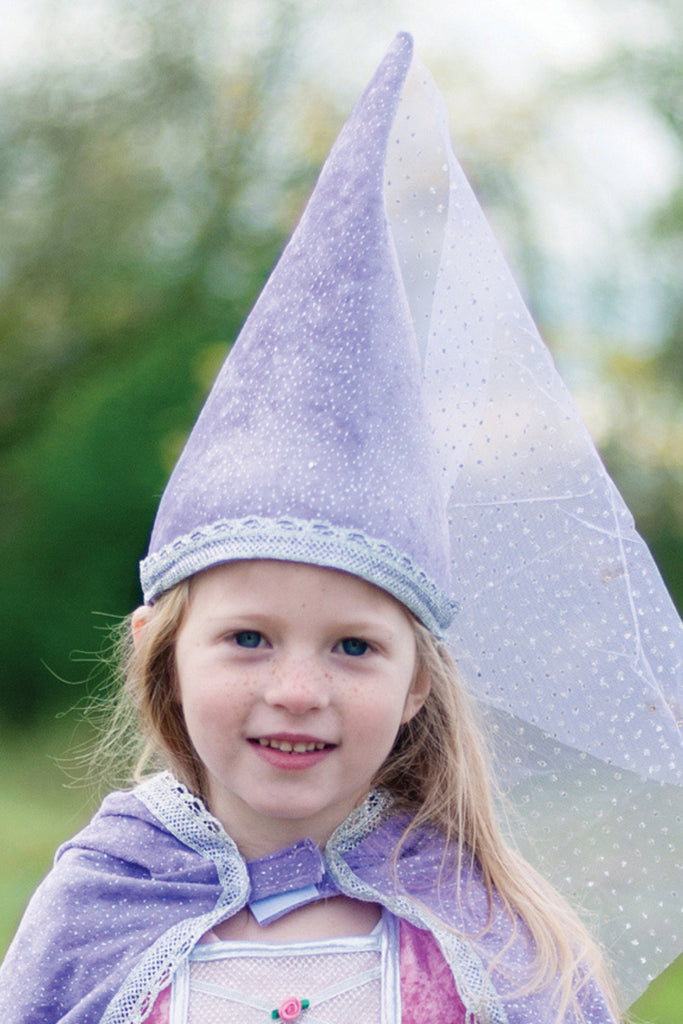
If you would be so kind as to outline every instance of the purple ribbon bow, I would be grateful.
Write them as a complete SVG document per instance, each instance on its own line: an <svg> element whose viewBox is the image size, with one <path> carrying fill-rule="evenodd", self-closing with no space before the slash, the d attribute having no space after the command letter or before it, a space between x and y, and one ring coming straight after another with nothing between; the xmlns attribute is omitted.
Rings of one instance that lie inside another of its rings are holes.
<svg viewBox="0 0 683 1024"><path fill-rule="evenodd" d="M249 908L260 925L269 924L299 906L338 894L340 890L326 872L324 859L315 843L309 838L299 841L291 846L246 863L251 885Z"/></svg>

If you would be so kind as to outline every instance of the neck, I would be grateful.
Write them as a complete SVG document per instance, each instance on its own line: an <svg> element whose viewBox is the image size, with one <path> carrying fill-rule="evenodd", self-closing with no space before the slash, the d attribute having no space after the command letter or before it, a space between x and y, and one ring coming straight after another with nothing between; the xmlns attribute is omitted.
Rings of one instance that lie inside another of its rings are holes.
<svg viewBox="0 0 683 1024"><path fill-rule="evenodd" d="M332 808L327 815L317 814L309 818L284 819L256 814L248 807L232 805L228 808L221 806L220 801L213 800L210 793L206 805L236 844L245 860L249 861L269 855L292 845L303 839L311 839L321 851L334 832L361 800L349 806Z"/></svg>

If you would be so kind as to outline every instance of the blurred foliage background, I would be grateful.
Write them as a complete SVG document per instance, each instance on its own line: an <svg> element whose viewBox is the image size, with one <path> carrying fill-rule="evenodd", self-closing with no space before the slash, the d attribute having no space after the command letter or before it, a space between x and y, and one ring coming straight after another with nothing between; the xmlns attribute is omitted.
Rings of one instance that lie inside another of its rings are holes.
<svg viewBox="0 0 683 1024"><path fill-rule="evenodd" d="M522 6L501 0L450 6L397 0L339 0L332 10L311 0L207 0L196 5L169 0L33 0L18 8L2 0L4 36L0 49L0 616L0 730L3 742L4 820L21 805L48 829L29 828L0 891L7 938L29 889L48 864L53 844L73 830L87 810L84 796L59 796L43 752L59 754L70 741L55 719L87 698L94 661L110 625L140 602L135 563L143 556L160 492L218 366L287 238L335 134L396 30L409 28L448 102L455 146L506 249L537 319L679 606L683 607L683 300L679 281L683 243L683 10L677 0L534 0Z"/></svg>

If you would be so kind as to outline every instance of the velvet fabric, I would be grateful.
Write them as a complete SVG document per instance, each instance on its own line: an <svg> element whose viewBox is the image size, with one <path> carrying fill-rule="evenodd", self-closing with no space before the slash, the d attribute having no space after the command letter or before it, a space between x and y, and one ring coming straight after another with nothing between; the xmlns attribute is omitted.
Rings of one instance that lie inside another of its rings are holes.
<svg viewBox="0 0 683 1024"><path fill-rule="evenodd" d="M317 847L310 838L298 842L289 847L247 863L250 885L249 909L260 925L271 923L297 907L337 894L339 890L325 873L324 860Z"/></svg>
<svg viewBox="0 0 683 1024"><path fill-rule="evenodd" d="M112 793L87 828L58 851L55 867L35 895L0 972L0 1019L6 1024L140 1024L148 1017L158 996L169 983L176 967L209 929L247 904L250 888L247 867L229 836L196 798L167 773L150 780L132 793ZM324 851L326 868L342 892L354 898L377 902L402 919L432 934L468 1013L476 1019L499 1024L535 1024L552 1019L552 992L544 991L521 997L516 991L529 975L534 953L522 924L511 921L495 898L488 930L489 903L478 872L448 856L437 832L413 831L408 842L399 845L408 820L393 813L387 795L376 793L337 830ZM586 1024L612 1024L612 1018L593 982L588 978L581 997ZM414 958L431 955L414 942ZM574 1024L575 1017L568 1013L565 1024Z"/></svg>
<svg viewBox="0 0 683 1024"><path fill-rule="evenodd" d="M403 34L396 38L337 139L298 227L254 307L221 370L163 494L141 576L146 601L205 567L242 558L272 558L317 564L349 571L391 592L437 634L449 626L454 606L450 599L449 545L444 492L438 477L427 415L421 392L418 348L385 209L383 178L389 134L412 57L412 40Z"/></svg>
<svg viewBox="0 0 683 1024"><path fill-rule="evenodd" d="M433 937L429 932L415 927L403 920L400 929L400 952L402 1024L425 1024L432 1021L441 1024L480 1024L479 1020L466 1022L466 1011L456 989L453 977Z"/></svg>

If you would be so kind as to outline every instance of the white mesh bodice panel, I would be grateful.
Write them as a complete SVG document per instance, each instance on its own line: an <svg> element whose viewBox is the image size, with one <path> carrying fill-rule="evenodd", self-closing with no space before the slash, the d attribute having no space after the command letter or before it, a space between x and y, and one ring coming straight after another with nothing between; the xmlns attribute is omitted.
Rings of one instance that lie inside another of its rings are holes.
<svg viewBox="0 0 683 1024"><path fill-rule="evenodd" d="M272 1013L289 1000L308 1001L308 1005L296 1019L302 1024L356 1024L360 1020L369 1024L389 1024L400 1019L400 1001L398 921L386 912L379 925L367 936L277 944L233 941L212 941L198 945L176 974L173 984L169 1024L266 1024L274 1019Z"/></svg>

